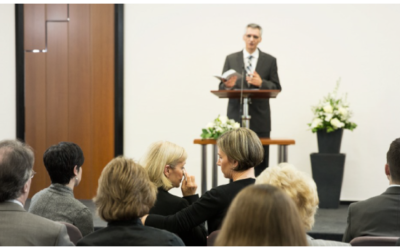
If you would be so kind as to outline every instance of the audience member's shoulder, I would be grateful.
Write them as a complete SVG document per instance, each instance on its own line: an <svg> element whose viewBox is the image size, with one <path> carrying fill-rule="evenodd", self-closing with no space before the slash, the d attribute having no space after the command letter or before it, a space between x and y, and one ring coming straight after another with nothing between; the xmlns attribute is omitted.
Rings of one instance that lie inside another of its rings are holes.
<svg viewBox="0 0 400 250"><path fill-rule="evenodd" d="M338 246L349 247L352 246L348 243L340 242L336 241L324 240L313 239L315 240L308 241L309 246Z"/></svg>
<svg viewBox="0 0 400 250"><path fill-rule="evenodd" d="M216 187L216 189L227 190L227 189L238 188L242 188L255 183L255 179L253 178L245 178L247 179L243 179L228 183L228 184L221 185Z"/></svg>
<svg viewBox="0 0 400 250"><path fill-rule="evenodd" d="M46 229L50 231L54 231L59 232L59 231L64 225L61 224L48 219L34 214L28 212L26 215L29 217L27 223L29 220L29 223L39 225L45 226Z"/></svg>
<svg viewBox="0 0 400 250"><path fill-rule="evenodd" d="M381 200L383 197L381 193L380 195L374 196L364 200L351 203L350 206L352 208L358 207L362 207L372 203L380 202L378 201Z"/></svg>
<svg viewBox="0 0 400 250"><path fill-rule="evenodd" d="M74 205L82 211L86 212L90 212L90 209L89 211L88 207L78 200L74 198L70 201L74 203Z"/></svg>
<svg viewBox="0 0 400 250"><path fill-rule="evenodd" d="M158 244L159 242L160 246L185 246L185 245L181 239L176 235L175 234L165 230L151 227L146 226L145 228L147 228L154 236L154 238L158 239Z"/></svg>
<svg viewBox="0 0 400 250"><path fill-rule="evenodd" d="M38 199L44 195L44 194L48 193L48 189L50 188L46 188L44 189L43 189L34 194L31 200L32 202Z"/></svg>

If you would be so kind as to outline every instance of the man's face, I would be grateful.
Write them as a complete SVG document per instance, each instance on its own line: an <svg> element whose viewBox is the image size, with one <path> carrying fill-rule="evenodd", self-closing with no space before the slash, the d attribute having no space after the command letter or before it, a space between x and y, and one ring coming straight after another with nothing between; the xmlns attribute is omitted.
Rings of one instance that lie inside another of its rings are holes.
<svg viewBox="0 0 400 250"><path fill-rule="evenodd" d="M243 39L245 42L246 46L246 50L250 53L254 52L257 48L258 44L262 41L260 31L259 29L248 28L247 27L246 32L243 37Z"/></svg>

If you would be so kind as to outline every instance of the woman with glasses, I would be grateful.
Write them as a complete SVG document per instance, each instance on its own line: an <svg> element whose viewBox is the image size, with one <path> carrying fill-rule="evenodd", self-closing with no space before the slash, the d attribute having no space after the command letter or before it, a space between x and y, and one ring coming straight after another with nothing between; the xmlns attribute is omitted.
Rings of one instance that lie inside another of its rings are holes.
<svg viewBox="0 0 400 250"><path fill-rule="evenodd" d="M54 221L60 221L72 224L79 229L83 236L87 235L93 231L93 221L92 214L89 209L74 197L74 188L79 185L82 178L82 166L84 162L84 156L82 150L77 144L70 142L61 142L50 147L44 152L43 161L52 183L49 187L40 191L33 196L29 208L29 212Z"/></svg>
<svg viewBox="0 0 400 250"><path fill-rule="evenodd" d="M194 177L187 174L185 168L187 156L185 149L173 143L166 141L160 141L152 144L142 161L142 164L145 168L151 181L157 186L158 190L156 203L150 210L149 214L165 215L165 216L174 214L187 207L195 201L199 199L199 196L195 194L197 187L196 183L194 181ZM186 232L182 232L178 234L187 246L207 245L205 240L206 234L205 229L203 224L202 224ZM173 188L179 188L182 182L182 190L183 198L171 194L167 192Z"/></svg>

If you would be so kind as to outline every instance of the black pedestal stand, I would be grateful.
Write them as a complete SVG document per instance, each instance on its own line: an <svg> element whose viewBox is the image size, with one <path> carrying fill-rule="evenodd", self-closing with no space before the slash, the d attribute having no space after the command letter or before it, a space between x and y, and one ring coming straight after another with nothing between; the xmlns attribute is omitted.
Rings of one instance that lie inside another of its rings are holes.
<svg viewBox="0 0 400 250"><path fill-rule="evenodd" d="M310 154L312 169L312 173L314 181L316 182L319 199L319 208L339 208L341 188L343 179L345 158L345 154L312 153Z"/></svg>

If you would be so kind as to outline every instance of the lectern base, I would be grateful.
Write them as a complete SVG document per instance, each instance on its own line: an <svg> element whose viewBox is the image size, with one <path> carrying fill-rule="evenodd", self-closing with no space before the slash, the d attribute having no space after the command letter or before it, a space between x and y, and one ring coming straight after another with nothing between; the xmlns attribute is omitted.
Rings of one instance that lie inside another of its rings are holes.
<svg viewBox="0 0 400 250"><path fill-rule="evenodd" d="M319 200L319 208L339 208L341 189L343 178L345 158L345 154L335 154L315 153L310 154L312 169L312 173L314 181L316 182Z"/></svg>

